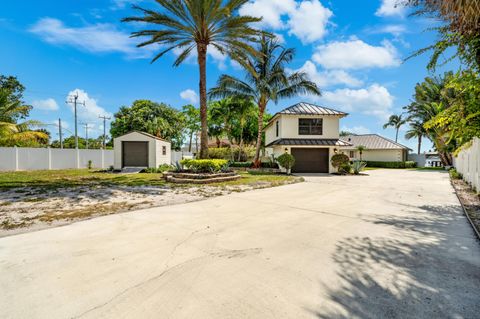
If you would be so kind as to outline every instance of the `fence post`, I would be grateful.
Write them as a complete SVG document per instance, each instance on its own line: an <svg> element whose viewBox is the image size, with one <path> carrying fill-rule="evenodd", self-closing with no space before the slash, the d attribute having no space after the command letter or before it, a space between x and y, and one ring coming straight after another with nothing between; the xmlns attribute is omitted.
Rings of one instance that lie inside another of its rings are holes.
<svg viewBox="0 0 480 319"><path fill-rule="evenodd" d="M14 170L17 171L19 170L18 154L18 150L17 146L14 146Z"/></svg>
<svg viewBox="0 0 480 319"><path fill-rule="evenodd" d="M77 148L75 148L76 152L76 168L79 169L80 169L80 158L79 149Z"/></svg>
<svg viewBox="0 0 480 319"><path fill-rule="evenodd" d="M49 147L47 148L48 156L48 170L51 170L52 168L52 159L51 148Z"/></svg>
<svg viewBox="0 0 480 319"><path fill-rule="evenodd" d="M104 169L105 169L105 152L104 148L101 148L101 166L102 164L101 168Z"/></svg>

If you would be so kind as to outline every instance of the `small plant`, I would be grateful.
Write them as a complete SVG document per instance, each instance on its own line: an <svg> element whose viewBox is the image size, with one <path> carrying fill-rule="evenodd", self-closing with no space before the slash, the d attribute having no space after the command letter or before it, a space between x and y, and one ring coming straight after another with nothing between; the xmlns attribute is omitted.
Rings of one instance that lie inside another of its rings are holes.
<svg viewBox="0 0 480 319"><path fill-rule="evenodd" d="M248 168L252 167L253 163L251 162L231 162L230 165L230 167L243 168Z"/></svg>
<svg viewBox="0 0 480 319"><path fill-rule="evenodd" d="M286 153L283 154L279 156L278 155L277 162L278 162L280 166L284 167L287 171L287 175L291 173L291 169L295 164L295 159L293 155Z"/></svg>
<svg viewBox="0 0 480 319"><path fill-rule="evenodd" d="M360 161L354 161L352 164L352 169L354 174L356 175L360 174L361 171L363 171L367 164L366 162Z"/></svg>
<svg viewBox="0 0 480 319"><path fill-rule="evenodd" d="M343 164L349 164L349 158L347 155L343 154L336 154L332 156L331 161L332 166L337 169L339 173L341 173L340 169Z"/></svg>
<svg viewBox="0 0 480 319"><path fill-rule="evenodd" d="M91 168L92 170L93 164L92 160L88 160L87 164L87 168L90 170Z"/></svg>
<svg viewBox="0 0 480 319"><path fill-rule="evenodd" d="M108 169L109 172L113 172L114 170L114 166L112 165L110 165Z"/></svg>
<svg viewBox="0 0 480 319"><path fill-rule="evenodd" d="M456 168L451 168L449 171L450 177L453 179L462 179L463 177L464 176L455 169Z"/></svg>
<svg viewBox="0 0 480 319"><path fill-rule="evenodd" d="M360 145L356 147L356 149L359 153L360 161L362 161L362 155L363 153L366 149L366 147L362 145Z"/></svg>
<svg viewBox="0 0 480 319"><path fill-rule="evenodd" d="M345 175L350 174L352 167L350 163L348 162L344 163L343 163L339 166L338 171L340 174Z"/></svg>
<svg viewBox="0 0 480 319"><path fill-rule="evenodd" d="M157 168L147 168L143 170L142 169L142 173L163 173L165 172L174 170L175 168L174 166L167 164L162 164Z"/></svg>

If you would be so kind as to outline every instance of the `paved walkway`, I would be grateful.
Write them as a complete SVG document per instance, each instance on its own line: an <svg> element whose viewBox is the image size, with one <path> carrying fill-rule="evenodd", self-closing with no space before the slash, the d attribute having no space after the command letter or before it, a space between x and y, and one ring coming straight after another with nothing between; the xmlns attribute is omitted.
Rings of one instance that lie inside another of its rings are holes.
<svg viewBox="0 0 480 319"><path fill-rule="evenodd" d="M102 217L62 227L0 239L0 318L13 318L280 318L478 318L480 311L480 246L464 216L446 174L441 172L394 170L369 171L370 176L335 177L331 176L308 176L305 183L230 195L193 203Z"/></svg>

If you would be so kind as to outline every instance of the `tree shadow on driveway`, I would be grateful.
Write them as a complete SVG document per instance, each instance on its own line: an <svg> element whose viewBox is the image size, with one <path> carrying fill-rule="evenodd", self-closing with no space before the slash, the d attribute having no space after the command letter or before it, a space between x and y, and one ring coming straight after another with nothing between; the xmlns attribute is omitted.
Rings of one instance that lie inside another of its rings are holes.
<svg viewBox="0 0 480 319"><path fill-rule="evenodd" d="M480 310L480 246L458 206L415 206L415 217L381 217L370 221L376 224L391 227L397 239L381 237L351 237L337 244L333 259L339 268L340 285L333 287L323 285L327 292L328 303L321 309L311 310L316 317L323 318L478 318Z"/></svg>

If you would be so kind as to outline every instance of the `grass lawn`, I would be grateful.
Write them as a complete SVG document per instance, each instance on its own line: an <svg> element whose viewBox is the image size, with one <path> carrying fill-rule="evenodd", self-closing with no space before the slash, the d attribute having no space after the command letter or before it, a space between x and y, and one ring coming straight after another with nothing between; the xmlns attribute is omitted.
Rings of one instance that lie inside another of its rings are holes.
<svg viewBox="0 0 480 319"><path fill-rule="evenodd" d="M164 186L168 184L170 186L182 186L173 184L166 183L160 174L150 173L127 174L113 173L107 173L95 170L80 169L78 170L62 170L40 171L5 172L0 174L0 189L8 189L25 187L58 188L88 186L105 186L112 185L135 186ZM261 174L255 173L241 172L242 179L230 182L208 184L211 186L244 185L252 185L260 183L271 184L274 186L283 184L287 182L295 181L298 177L283 175Z"/></svg>

